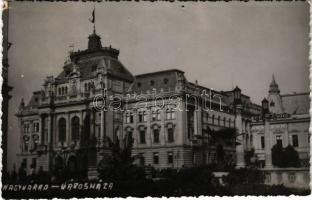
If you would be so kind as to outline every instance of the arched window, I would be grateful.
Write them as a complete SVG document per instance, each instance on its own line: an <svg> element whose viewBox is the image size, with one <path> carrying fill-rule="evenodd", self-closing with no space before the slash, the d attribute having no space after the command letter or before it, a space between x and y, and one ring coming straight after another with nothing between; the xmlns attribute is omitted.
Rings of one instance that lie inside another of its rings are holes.
<svg viewBox="0 0 312 200"><path fill-rule="evenodd" d="M132 134L133 136L132 131L127 131L125 138L125 142L126 146L128 146L132 144L133 142L133 138Z"/></svg>
<svg viewBox="0 0 312 200"><path fill-rule="evenodd" d="M63 118L62 117L59 121L58 126L59 135L58 138L60 142L62 142L66 141L66 120Z"/></svg>
<svg viewBox="0 0 312 200"><path fill-rule="evenodd" d="M88 86L86 82L84 85L84 89L86 93L88 90Z"/></svg>
<svg viewBox="0 0 312 200"><path fill-rule="evenodd" d="M78 140L79 138L79 131L80 125L79 118L76 116L72 118L71 123L71 128L72 140Z"/></svg>
<svg viewBox="0 0 312 200"><path fill-rule="evenodd" d="M153 131L154 143L159 143L159 129L154 129Z"/></svg>
<svg viewBox="0 0 312 200"><path fill-rule="evenodd" d="M65 89L66 88L62 87L62 95L66 94L65 93Z"/></svg>
<svg viewBox="0 0 312 200"><path fill-rule="evenodd" d="M168 127L167 132L168 142L170 143L174 142L174 131L173 127Z"/></svg>

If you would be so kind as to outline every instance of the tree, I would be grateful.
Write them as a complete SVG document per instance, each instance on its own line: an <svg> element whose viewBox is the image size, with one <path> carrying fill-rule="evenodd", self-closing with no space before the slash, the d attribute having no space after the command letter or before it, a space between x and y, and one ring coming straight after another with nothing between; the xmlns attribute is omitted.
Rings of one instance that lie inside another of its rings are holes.
<svg viewBox="0 0 312 200"><path fill-rule="evenodd" d="M277 145L277 144L273 146L271 150L272 158L272 164L275 166L279 167L283 167L284 163L283 162L284 153L283 155L283 147L281 145Z"/></svg>
<svg viewBox="0 0 312 200"><path fill-rule="evenodd" d="M133 164L134 160L134 158L131 154L132 148L132 143L134 142L130 142L123 148L120 147L119 141L117 138L117 141L111 145L111 155L107 156L107 158L102 160L98 169L99 175L100 173L100 178L107 180L112 180L116 181L117 180L122 181L133 180L133 181L137 180L141 180L145 179L145 175L144 170L142 167L137 166Z"/></svg>
<svg viewBox="0 0 312 200"><path fill-rule="evenodd" d="M290 145L289 145L285 148L284 153L284 154L283 158L285 163L285 167L300 167L300 160L298 152Z"/></svg>
<svg viewBox="0 0 312 200"><path fill-rule="evenodd" d="M245 151L244 158L245 158L245 162L247 166L250 166L254 164L252 160L253 157L254 159L255 153L254 155L255 150L253 148L247 151Z"/></svg>
<svg viewBox="0 0 312 200"><path fill-rule="evenodd" d="M281 167L281 168L288 167L300 167L300 159L297 151L290 145L289 145L285 148L284 149L281 145L277 145L277 144L273 146L271 150L272 154L272 162L274 166Z"/></svg>

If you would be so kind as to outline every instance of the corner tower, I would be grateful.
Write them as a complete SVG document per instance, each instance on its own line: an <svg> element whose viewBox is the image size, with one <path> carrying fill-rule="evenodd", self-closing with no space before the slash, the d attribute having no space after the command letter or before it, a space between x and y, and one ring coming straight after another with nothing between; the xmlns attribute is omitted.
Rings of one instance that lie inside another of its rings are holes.
<svg viewBox="0 0 312 200"><path fill-rule="evenodd" d="M275 77L273 73L272 78L272 80L269 87L269 93L268 97L269 107L270 112L278 114L280 114L284 112L282 104L282 100L281 99L279 87L275 80Z"/></svg>

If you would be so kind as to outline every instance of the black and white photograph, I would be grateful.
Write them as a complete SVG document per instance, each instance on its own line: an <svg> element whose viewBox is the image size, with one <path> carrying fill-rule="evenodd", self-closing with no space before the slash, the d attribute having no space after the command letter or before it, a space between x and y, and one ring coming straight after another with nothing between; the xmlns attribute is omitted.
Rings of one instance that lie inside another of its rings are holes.
<svg viewBox="0 0 312 200"><path fill-rule="evenodd" d="M93 1L5 1L2 10L2 113L1 117L2 181L1 187L2 197L6 199L136 197L263 196L310 196L310 105L309 14L310 4L306 1L232 1L228 2L154 1Z"/></svg>

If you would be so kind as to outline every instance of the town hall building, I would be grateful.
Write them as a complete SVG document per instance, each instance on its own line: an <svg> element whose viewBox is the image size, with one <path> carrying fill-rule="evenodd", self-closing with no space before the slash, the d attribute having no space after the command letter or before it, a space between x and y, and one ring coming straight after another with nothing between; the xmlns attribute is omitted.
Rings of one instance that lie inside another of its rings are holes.
<svg viewBox="0 0 312 200"><path fill-rule="evenodd" d="M304 160L308 154L308 132L309 118L306 94L290 95L279 95L278 87L274 79L270 87L270 93L268 100L270 106L269 110L282 117L270 121L271 128L267 128L265 120L260 119L265 105L260 106L250 101L250 97L242 93L238 86L230 91L217 91L186 80L184 72L178 69L172 69L137 75L133 75L118 58L120 51L110 46L106 47L102 46L101 39L94 28L93 32L88 38L88 47L84 50L73 51L56 77L50 76L46 77L41 90L34 92L31 98L26 104L22 98L17 115L18 123L20 128L19 139L18 167L24 167L27 171L31 169L55 172L67 168L78 173L83 177L91 177L95 175L97 167L110 153L110 144L118 142L123 146L132 143L132 154L135 158L135 163L144 166L150 166L160 169L189 167L206 164L216 163L218 159L217 150L221 145L225 153L225 161L230 165L238 167L245 167L245 161L244 152L254 148L258 159L264 161L264 165L270 165L270 152L263 146L272 147L271 141L278 140L277 135L284 138L282 143L296 145L301 156ZM235 137L217 139L219 134L231 134L231 130ZM265 131L270 129L279 130L284 133L273 135ZM112 109L117 100L121 102L118 109Z"/></svg>

